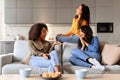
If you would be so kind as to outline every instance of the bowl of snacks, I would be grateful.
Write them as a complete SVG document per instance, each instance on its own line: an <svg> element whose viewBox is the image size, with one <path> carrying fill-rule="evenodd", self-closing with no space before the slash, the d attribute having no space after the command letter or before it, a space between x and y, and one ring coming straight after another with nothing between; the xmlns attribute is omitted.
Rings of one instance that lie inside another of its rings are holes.
<svg viewBox="0 0 120 80"><path fill-rule="evenodd" d="M60 79L62 75L61 76L61 72L51 72L47 73L49 72L45 72L40 75L44 80L59 80Z"/></svg>

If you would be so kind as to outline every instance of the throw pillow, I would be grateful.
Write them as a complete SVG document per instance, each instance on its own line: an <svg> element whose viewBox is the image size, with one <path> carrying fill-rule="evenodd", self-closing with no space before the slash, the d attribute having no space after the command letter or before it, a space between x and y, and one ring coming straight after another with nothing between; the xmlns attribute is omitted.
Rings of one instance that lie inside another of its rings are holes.
<svg viewBox="0 0 120 80"><path fill-rule="evenodd" d="M29 52L21 61L21 63L25 64L29 64L29 62L31 55Z"/></svg>
<svg viewBox="0 0 120 80"><path fill-rule="evenodd" d="M100 53L101 53L105 45L106 44L108 43L104 41L100 41L99 48Z"/></svg>
<svg viewBox="0 0 120 80"><path fill-rule="evenodd" d="M120 47L117 46L119 45L113 45L105 44L105 45L101 54L102 56L102 64L111 65L115 64L119 61L120 57Z"/></svg>

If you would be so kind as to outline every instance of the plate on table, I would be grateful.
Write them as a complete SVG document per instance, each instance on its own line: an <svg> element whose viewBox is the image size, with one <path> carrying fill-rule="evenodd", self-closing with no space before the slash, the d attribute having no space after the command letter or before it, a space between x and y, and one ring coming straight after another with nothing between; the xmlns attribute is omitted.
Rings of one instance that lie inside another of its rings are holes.
<svg viewBox="0 0 120 80"><path fill-rule="evenodd" d="M40 73L40 78L41 76L43 80L61 80L59 79L63 76L61 74L58 76L52 76L54 77L47 75L50 77L44 77L43 72L41 75Z"/></svg>

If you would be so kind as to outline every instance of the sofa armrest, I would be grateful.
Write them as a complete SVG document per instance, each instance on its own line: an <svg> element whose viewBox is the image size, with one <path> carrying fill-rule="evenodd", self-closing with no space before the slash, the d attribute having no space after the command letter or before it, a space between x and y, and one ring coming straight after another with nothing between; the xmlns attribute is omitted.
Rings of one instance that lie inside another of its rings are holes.
<svg viewBox="0 0 120 80"><path fill-rule="evenodd" d="M7 64L12 63L13 58L12 60L13 57L13 53L8 53L10 54L6 54L0 55L0 75L2 72L2 67Z"/></svg>
<svg viewBox="0 0 120 80"><path fill-rule="evenodd" d="M54 51L57 51L59 58L60 62L62 59L62 45L55 45L54 49L56 50Z"/></svg>
<svg viewBox="0 0 120 80"><path fill-rule="evenodd" d="M57 51L60 63L60 67L62 72L63 72L62 68L63 70L62 66L63 68L62 63L62 45L55 45L54 49L56 50L54 51Z"/></svg>

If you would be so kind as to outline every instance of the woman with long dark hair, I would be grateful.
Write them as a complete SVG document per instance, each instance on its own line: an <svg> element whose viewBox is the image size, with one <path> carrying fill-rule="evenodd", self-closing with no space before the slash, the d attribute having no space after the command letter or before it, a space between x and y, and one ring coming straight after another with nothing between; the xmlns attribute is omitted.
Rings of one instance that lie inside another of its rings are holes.
<svg viewBox="0 0 120 80"><path fill-rule="evenodd" d="M35 67L48 67L48 72L60 72L59 61L59 59L57 53L54 49L54 47L56 44L60 44L59 42L55 42L52 44L48 41L45 40L45 38L47 34L48 29L46 24L42 23L36 23L38 24L34 24L31 28L29 32L29 42L30 54L32 54L30 58L29 65Z"/></svg>
<svg viewBox="0 0 120 80"><path fill-rule="evenodd" d="M101 57L99 51L99 41L97 36L93 36L93 34L92 29L88 26L84 26L80 27L80 34L78 43L78 47L77 49L73 49L71 53L72 54L72 58L71 56L69 60L73 65L78 66L89 67L94 69L98 69L103 71L105 69L104 66L101 65L100 62Z"/></svg>
<svg viewBox="0 0 120 80"><path fill-rule="evenodd" d="M90 12L89 7L84 4L81 4L76 10L76 14L74 18L73 19L72 25L71 28L67 33L63 34L59 34L56 36L56 40L62 42L66 42L77 43L79 39L79 27L83 26L84 25L89 25L90 21Z"/></svg>

